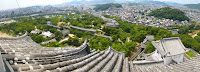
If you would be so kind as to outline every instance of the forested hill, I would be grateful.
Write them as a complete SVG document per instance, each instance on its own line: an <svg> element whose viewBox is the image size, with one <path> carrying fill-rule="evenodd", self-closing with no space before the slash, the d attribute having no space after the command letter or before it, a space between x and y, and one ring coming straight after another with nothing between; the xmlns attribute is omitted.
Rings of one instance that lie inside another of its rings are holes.
<svg viewBox="0 0 200 72"><path fill-rule="evenodd" d="M107 10L107 9L112 7L121 8L123 6L121 4L115 3L112 3L108 4L103 4L95 5L97 6L93 9L96 11L103 10Z"/></svg>
<svg viewBox="0 0 200 72"><path fill-rule="evenodd" d="M198 4L187 4L183 5L193 9L200 9L200 3Z"/></svg>
<svg viewBox="0 0 200 72"><path fill-rule="evenodd" d="M177 20L182 21L186 20L189 21L189 19L185 14L184 12L178 9L173 9L169 7L165 7L163 8L157 9L153 11L150 13L149 14L150 16L154 16L159 18L163 18Z"/></svg>

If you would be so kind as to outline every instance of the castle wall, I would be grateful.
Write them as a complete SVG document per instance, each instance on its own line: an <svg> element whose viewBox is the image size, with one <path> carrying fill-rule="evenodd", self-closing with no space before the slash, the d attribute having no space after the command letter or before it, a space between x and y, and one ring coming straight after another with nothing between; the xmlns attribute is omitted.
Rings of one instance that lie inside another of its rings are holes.
<svg viewBox="0 0 200 72"><path fill-rule="evenodd" d="M174 61L177 63L183 62L184 61L183 57L184 59L184 54L181 54L173 56L168 56L164 58L164 64L167 65L173 62Z"/></svg>
<svg viewBox="0 0 200 72"><path fill-rule="evenodd" d="M164 60L164 65L170 65L168 64L172 63L172 58L170 57L165 57Z"/></svg>
<svg viewBox="0 0 200 72"><path fill-rule="evenodd" d="M182 54L178 55L172 56L172 59L178 63L183 62L184 58L183 60L184 56L184 54Z"/></svg>
<svg viewBox="0 0 200 72"><path fill-rule="evenodd" d="M156 56L159 61L163 60L160 53L156 50L155 51L154 55Z"/></svg>

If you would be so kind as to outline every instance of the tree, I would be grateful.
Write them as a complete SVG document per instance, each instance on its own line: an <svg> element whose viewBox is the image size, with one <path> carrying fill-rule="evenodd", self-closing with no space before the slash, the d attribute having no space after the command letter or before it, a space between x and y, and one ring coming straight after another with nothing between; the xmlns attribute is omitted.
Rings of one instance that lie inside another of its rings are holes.
<svg viewBox="0 0 200 72"><path fill-rule="evenodd" d="M130 34L122 32L120 32L119 36L121 41L122 39L122 42L126 42L127 37L130 37Z"/></svg>
<svg viewBox="0 0 200 72"><path fill-rule="evenodd" d="M151 52L155 51L155 47L153 46L151 42L148 42L146 47L145 50L147 53L151 53Z"/></svg>
<svg viewBox="0 0 200 72"><path fill-rule="evenodd" d="M130 50L123 45L121 44L123 43L117 42L113 43L112 44L112 48L120 52L125 51L125 56L128 56L130 52Z"/></svg>
<svg viewBox="0 0 200 72"><path fill-rule="evenodd" d="M50 42L50 43L42 45L42 46L51 47L62 47L64 45L59 44L61 43L55 42Z"/></svg>
<svg viewBox="0 0 200 72"><path fill-rule="evenodd" d="M196 26L195 29L195 30L199 30L200 28L200 24Z"/></svg>
<svg viewBox="0 0 200 72"><path fill-rule="evenodd" d="M184 12L178 9L173 9L169 7L165 7L163 8L157 9L153 11L150 13L149 14L150 16L154 16L158 18L164 18L176 20L183 21L187 20L188 22L189 20L189 19L185 14Z"/></svg>
<svg viewBox="0 0 200 72"><path fill-rule="evenodd" d="M114 42L118 40L119 36L117 35L112 35L112 39Z"/></svg>
<svg viewBox="0 0 200 72"><path fill-rule="evenodd" d="M68 41L61 42L63 43L61 44L66 44L74 46L80 46L82 44L79 42L79 38L76 37L74 38L69 37Z"/></svg>
<svg viewBox="0 0 200 72"><path fill-rule="evenodd" d="M105 38L97 36L89 41L91 42L89 43L92 49L98 49L96 50L100 49L98 50L104 50L108 48L111 43L112 42L108 39L110 38Z"/></svg>
<svg viewBox="0 0 200 72"><path fill-rule="evenodd" d="M38 43L40 43L46 40L42 35L39 35L35 37L34 41Z"/></svg>
<svg viewBox="0 0 200 72"><path fill-rule="evenodd" d="M189 30L194 30L195 28L195 24L197 23L193 21L189 26Z"/></svg>
<svg viewBox="0 0 200 72"><path fill-rule="evenodd" d="M177 31L181 34L187 34L189 31L189 27L185 26L181 26L179 30Z"/></svg>
<svg viewBox="0 0 200 72"><path fill-rule="evenodd" d="M153 27L148 31L148 34L153 35L157 35L157 34L159 30L159 28Z"/></svg>
<svg viewBox="0 0 200 72"><path fill-rule="evenodd" d="M142 42L145 38L147 34L145 31L140 31L142 32L137 32L133 35L131 36L131 40L138 42Z"/></svg>
<svg viewBox="0 0 200 72"><path fill-rule="evenodd" d="M120 4L115 3L111 3L109 4L105 4L97 5L94 9L95 11L104 10L105 10L112 7L121 8L123 6Z"/></svg>
<svg viewBox="0 0 200 72"><path fill-rule="evenodd" d="M112 35L119 34L120 30L115 28L108 27L104 27L102 30L107 33L105 34L108 35Z"/></svg>
<svg viewBox="0 0 200 72"><path fill-rule="evenodd" d="M57 41L61 40L63 36L61 32L59 31L58 31L54 32L54 33Z"/></svg>
<svg viewBox="0 0 200 72"><path fill-rule="evenodd" d="M161 29L160 29L157 34L157 36L164 37L171 37L172 35L172 33L168 31Z"/></svg>
<svg viewBox="0 0 200 72"><path fill-rule="evenodd" d="M79 39L77 38L70 38L68 42L71 44L69 45L80 46Z"/></svg>
<svg viewBox="0 0 200 72"><path fill-rule="evenodd" d="M200 32L196 35L200 36Z"/></svg>
<svg viewBox="0 0 200 72"><path fill-rule="evenodd" d="M200 42L200 36L196 36L194 39L198 41L199 44Z"/></svg>
<svg viewBox="0 0 200 72"><path fill-rule="evenodd" d="M131 41L129 42L125 42L125 43L126 49L127 47L130 51L134 51L135 49L136 43Z"/></svg>
<svg viewBox="0 0 200 72"><path fill-rule="evenodd" d="M186 34L180 36L181 38L182 43L183 43L186 48L195 48L195 46L198 42L198 41L194 39L190 36Z"/></svg>
<svg viewBox="0 0 200 72"><path fill-rule="evenodd" d="M75 33L77 37L81 38L83 36L83 32L78 30L74 30L74 34Z"/></svg>

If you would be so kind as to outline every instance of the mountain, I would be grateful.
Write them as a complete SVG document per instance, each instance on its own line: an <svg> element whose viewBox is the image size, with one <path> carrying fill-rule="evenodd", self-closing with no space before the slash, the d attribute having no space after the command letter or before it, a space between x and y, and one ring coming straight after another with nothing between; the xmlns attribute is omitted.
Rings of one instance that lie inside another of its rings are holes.
<svg viewBox="0 0 200 72"><path fill-rule="evenodd" d="M151 4L163 5L167 6L167 4L163 2L157 1L144 1L139 3Z"/></svg>
<svg viewBox="0 0 200 72"><path fill-rule="evenodd" d="M189 19L185 14L184 12L178 9L174 9L169 7L165 7L163 8L157 9L149 13L150 16L154 16L158 18L163 18L177 20L181 21L185 21L185 20L189 21Z"/></svg>
<svg viewBox="0 0 200 72"><path fill-rule="evenodd" d="M116 0L93 0L89 1L85 0L73 0L75 1L64 3L65 4L99 4L112 3L116 2Z"/></svg>
<svg viewBox="0 0 200 72"><path fill-rule="evenodd" d="M106 10L113 7L117 8L121 8L123 6L121 4L115 3L108 3L110 4L105 4L95 5L97 6L93 9L96 11L102 10Z"/></svg>
<svg viewBox="0 0 200 72"><path fill-rule="evenodd" d="M199 9L200 11L200 3L198 4L187 4L183 5L186 6L192 9Z"/></svg>
<svg viewBox="0 0 200 72"><path fill-rule="evenodd" d="M83 2L81 1L73 0L75 1L64 3L65 4L81 4Z"/></svg>
<svg viewBox="0 0 200 72"><path fill-rule="evenodd" d="M184 5L179 3L173 2L161 1L151 1L145 0L141 2L138 3L152 4L155 4L168 6L180 6Z"/></svg>
<svg viewBox="0 0 200 72"><path fill-rule="evenodd" d="M166 4L170 6L180 6L184 5L184 4L173 2L163 2Z"/></svg>

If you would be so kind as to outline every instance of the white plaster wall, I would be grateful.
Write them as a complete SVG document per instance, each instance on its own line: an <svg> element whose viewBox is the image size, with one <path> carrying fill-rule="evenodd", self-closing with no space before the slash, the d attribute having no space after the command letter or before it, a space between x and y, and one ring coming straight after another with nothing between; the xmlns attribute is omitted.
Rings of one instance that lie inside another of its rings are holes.
<svg viewBox="0 0 200 72"><path fill-rule="evenodd" d="M164 60L164 65L168 65L172 62L172 58L170 57L165 57Z"/></svg>
<svg viewBox="0 0 200 72"><path fill-rule="evenodd" d="M180 55L173 56L172 59L178 63L183 62L184 58L183 60L184 56L184 54L180 54Z"/></svg>
<svg viewBox="0 0 200 72"><path fill-rule="evenodd" d="M156 56L159 61L163 60L160 53L158 53L157 49L154 54L155 56L155 58Z"/></svg>
<svg viewBox="0 0 200 72"><path fill-rule="evenodd" d="M183 57L184 59L184 54L179 54L181 55L177 55L170 57L165 57L164 60L164 65L167 65L171 63L172 61L173 60L177 62L178 63L183 62L184 61Z"/></svg>

